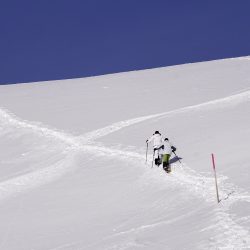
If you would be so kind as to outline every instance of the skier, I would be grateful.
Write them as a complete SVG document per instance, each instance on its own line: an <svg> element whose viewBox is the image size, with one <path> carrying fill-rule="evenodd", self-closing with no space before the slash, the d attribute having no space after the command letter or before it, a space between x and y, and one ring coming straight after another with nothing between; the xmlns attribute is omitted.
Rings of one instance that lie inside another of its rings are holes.
<svg viewBox="0 0 250 250"><path fill-rule="evenodd" d="M153 141L154 157L155 165L159 166L161 163L161 155L162 157L161 151L163 144L164 141L162 136L159 131L155 131L155 133L148 139L146 141L147 144L151 142L152 141Z"/></svg>
<svg viewBox="0 0 250 250"><path fill-rule="evenodd" d="M165 138L164 140L162 152L163 156L162 159L163 165L163 169L168 173L172 172L171 171L171 168L169 162L170 158L172 153L175 148L175 147L171 145L168 139L169 138Z"/></svg>

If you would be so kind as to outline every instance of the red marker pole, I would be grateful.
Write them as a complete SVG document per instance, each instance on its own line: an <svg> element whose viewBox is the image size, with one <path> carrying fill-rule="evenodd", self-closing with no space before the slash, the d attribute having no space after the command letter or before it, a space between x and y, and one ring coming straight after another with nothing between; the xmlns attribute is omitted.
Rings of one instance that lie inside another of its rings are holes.
<svg viewBox="0 0 250 250"><path fill-rule="evenodd" d="M218 204L220 202L219 197L218 188L217 179L216 172L215 163L214 154L210 155L212 156L212 161L214 173L215 181L216 190L217 200Z"/></svg>

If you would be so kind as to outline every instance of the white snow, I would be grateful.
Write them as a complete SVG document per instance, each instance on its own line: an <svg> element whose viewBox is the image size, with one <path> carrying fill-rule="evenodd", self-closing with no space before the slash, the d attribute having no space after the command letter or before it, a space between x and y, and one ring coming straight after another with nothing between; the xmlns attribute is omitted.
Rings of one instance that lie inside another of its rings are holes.
<svg viewBox="0 0 250 250"><path fill-rule="evenodd" d="M250 158L249 154L250 142L250 56L230 59L206 62L87 78L0 86L0 249L130 249L164 250L170 249L250 249ZM145 141L156 130L170 138L182 160L182 165L173 156L172 161L172 173L168 175L161 168L151 168L152 151L150 147L148 162L145 165ZM219 191L221 202L217 204L211 160L211 153L215 153Z"/></svg>

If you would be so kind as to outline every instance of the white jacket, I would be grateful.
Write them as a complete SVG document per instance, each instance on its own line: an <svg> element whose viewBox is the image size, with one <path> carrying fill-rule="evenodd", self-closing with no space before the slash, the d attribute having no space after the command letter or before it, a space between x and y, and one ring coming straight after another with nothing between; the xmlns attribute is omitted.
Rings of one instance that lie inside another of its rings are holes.
<svg viewBox="0 0 250 250"><path fill-rule="evenodd" d="M159 146L163 145L164 139L163 141L163 137L159 134L154 134L153 136L148 139L148 143L149 142L153 141L153 147L156 148L161 147Z"/></svg>
<svg viewBox="0 0 250 250"><path fill-rule="evenodd" d="M165 140L163 144L164 146L164 148L161 153L163 154L167 154L171 155L172 154L172 150L171 147L172 146L170 142L166 140Z"/></svg>

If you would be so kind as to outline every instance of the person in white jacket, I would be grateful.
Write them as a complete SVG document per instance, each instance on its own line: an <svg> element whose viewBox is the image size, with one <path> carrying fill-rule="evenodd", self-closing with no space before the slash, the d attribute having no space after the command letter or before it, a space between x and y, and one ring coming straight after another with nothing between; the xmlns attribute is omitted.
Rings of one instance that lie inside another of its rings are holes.
<svg viewBox="0 0 250 250"><path fill-rule="evenodd" d="M173 151L173 147L174 148L169 141L168 138L165 138L164 140L162 152L163 156L162 159L163 164L163 168L167 173L171 172L171 168L169 162L171 155Z"/></svg>
<svg viewBox="0 0 250 250"><path fill-rule="evenodd" d="M159 131L155 131L155 133L148 139L146 141L147 144L151 142L153 142L154 155L155 165L158 165L158 167L161 163L161 149L164 142L163 138Z"/></svg>

